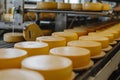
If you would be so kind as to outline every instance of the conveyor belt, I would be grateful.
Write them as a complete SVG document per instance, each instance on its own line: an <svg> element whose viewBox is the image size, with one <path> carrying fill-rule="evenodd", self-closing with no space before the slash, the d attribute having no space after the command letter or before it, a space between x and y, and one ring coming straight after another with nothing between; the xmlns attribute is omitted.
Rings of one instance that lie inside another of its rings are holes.
<svg viewBox="0 0 120 80"><path fill-rule="evenodd" d="M12 48L13 47L15 43L9 43L2 41L0 41L0 48Z"/></svg>

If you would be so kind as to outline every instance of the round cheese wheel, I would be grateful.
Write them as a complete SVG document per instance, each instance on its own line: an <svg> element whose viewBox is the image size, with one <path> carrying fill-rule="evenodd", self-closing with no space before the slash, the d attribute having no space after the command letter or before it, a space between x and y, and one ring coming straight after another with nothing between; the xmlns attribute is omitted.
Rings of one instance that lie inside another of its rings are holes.
<svg viewBox="0 0 120 80"><path fill-rule="evenodd" d="M38 37L36 40L40 42L43 42L48 43L50 49L55 47L66 46L66 39L62 37L48 36L41 36L43 37Z"/></svg>
<svg viewBox="0 0 120 80"><path fill-rule="evenodd" d="M58 3L58 5L57 9L62 10L71 10L71 4L67 3Z"/></svg>
<svg viewBox="0 0 120 80"><path fill-rule="evenodd" d="M5 33L3 36L3 40L6 42L19 42L24 41L23 34L21 33L16 32L12 33L13 32L9 33Z"/></svg>
<svg viewBox="0 0 120 80"><path fill-rule="evenodd" d="M82 4L71 4L71 9L74 10L82 10Z"/></svg>
<svg viewBox="0 0 120 80"><path fill-rule="evenodd" d="M114 35L112 34L106 34L93 32L88 33L88 36L103 36L109 38L109 42L112 43L114 40Z"/></svg>
<svg viewBox="0 0 120 80"><path fill-rule="evenodd" d="M56 47L58 48L54 48L50 50L50 54L53 55L61 56L66 57L72 60L73 64L73 68L78 68L83 67L89 64L91 60L90 59L90 51L86 49L82 48L74 47Z"/></svg>
<svg viewBox="0 0 120 80"><path fill-rule="evenodd" d="M13 20L13 14L3 14L2 16L2 20L5 22L12 22Z"/></svg>
<svg viewBox="0 0 120 80"><path fill-rule="evenodd" d="M91 54L91 57L98 55L100 55L102 50L102 46L101 43L92 41L85 41L75 40L77 41L72 41L68 42L68 44L66 45L76 47L85 48L89 50L90 50Z"/></svg>
<svg viewBox="0 0 120 80"><path fill-rule="evenodd" d="M51 35L52 31L53 30L47 29L43 30L42 31L45 37L46 36Z"/></svg>
<svg viewBox="0 0 120 80"><path fill-rule="evenodd" d="M82 10L89 11L101 11L102 9L102 4L98 2L94 3L93 3L87 2L89 3L84 3L82 7L84 9Z"/></svg>
<svg viewBox="0 0 120 80"><path fill-rule="evenodd" d="M43 75L45 79L46 80L73 80L71 79L70 78L72 74L72 61L70 59L62 57L56 56L44 55L42 56L35 56L27 58L26 59L22 61L22 67L23 69L27 69L35 71L37 71Z"/></svg>
<svg viewBox="0 0 120 80"><path fill-rule="evenodd" d="M28 52L28 56L40 55L47 54L48 54L49 50L48 44L46 43L41 42L27 41L28 42L24 42L16 43L14 46L15 48L24 50Z"/></svg>
<svg viewBox="0 0 120 80"><path fill-rule="evenodd" d="M55 2L37 2L37 9L44 9L48 10L57 9L57 3Z"/></svg>
<svg viewBox="0 0 120 80"><path fill-rule="evenodd" d="M77 40L78 39L78 35L76 33L70 32L55 32L51 34L53 35L52 36L62 37L66 38L67 43L68 42L73 40Z"/></svg>
<svg viewBox="0 0 120 80"><path fill-rule="evenodd" d="M82 36L87 34L87 31L83 29L79 30L80 29L65 29L64 32L73 32L77 34L78 36Z"/></svg>
<svg viewBox="0 0 120 80"><path fill-rule="evenodd" d="M107 48L109 45L109 39L107 37L97 36L82 36L78 38L80 39L79 40L92 41L96 41L101 43L102 44L102 48Z"/></svg>
<svg viewBox="0 0 120 80"><path fill-rule="evenodd" d="M55 19L56 15L56 13L40 13L40 20L49 19Z"/></svg>
<svg viewBox="0 0 120 80"><path fill-rule="evenodd" d="M102 4L103 6L102 5L102 10L106 11L110 10L111 6L110 4L104 4L106 3Z"/></svg>
<svg viewBox="0 0 120 80"><path fill-rule="evenodd" d="M27 52L23 50L16 49L10 48L2 48L4 49L0 49L0 61L1 65L0 63L0 69L4 69L15 68L20 68L21 66L21 61L25 58L27 57Z"/></svg>
<svg viewBox="0 0 120 80"><path fill-rule="evenodd" d="M6 70L1 70L0 73L0 80L44 80L43 76L40 74L36 72L28 70L16 69L10 69Z"/></svg>

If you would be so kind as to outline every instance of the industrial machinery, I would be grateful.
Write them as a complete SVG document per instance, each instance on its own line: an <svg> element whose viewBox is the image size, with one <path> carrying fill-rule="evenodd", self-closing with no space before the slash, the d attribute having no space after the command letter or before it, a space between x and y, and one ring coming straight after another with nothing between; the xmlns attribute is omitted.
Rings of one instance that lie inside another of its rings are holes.
<svg viewBox="0 0 120 80"><path fill-rule="evenodd" d="M35 24L40 25L40 29L41 27L42 29L41 24L48 24L47 27L50 24L52 27L53 31L61 31L67 28L71 28L74 25L76 25L75 22L76 21L80 20L82 22L83 20L83 23L80 23L81 25L86 24L85 21L89 21L90 18L91 20L92 18L90 17L98 17L94 19L93 20L92 23L93 22L100 18L101 22L103 22L107 20L115 19L117 23L118 19L118 15L111 10L112 11L104 11L96 12L78 11L73 11L67 10L69 11L61 10L40 10L35 8L35 6L36 2L30 2L26 0L27 1L21 0L16 0L12 1L8 0L1 0L0 3L6 5L2 5L0 13L0 14L8 12L5 10L8 10L7 2L13 4L12 6L13 8L13 18L12 22L6 22L1 20L0 23L0 27L1 35L3 30L3 32L7 30L9 30L8 31L13 28L13 24L15 26L14 29L20 31L21 31L25 28L26 24L31 23L37 23ZM76 76L74 80L107 80L114 70L115 71L118 67L119 62L120 64L120 53L119 49L120 45L120 43L118 40L118 44L112 46L114 47L111 51L107 52L107 54L104 58L96 60L95 61L95 65L91 68L87 70L83 71L78 71L76 72ZM56 16L54 20L50 20L42 21L38 18L42 16L38 15L43 12L46 13L56 13ZM28 12L35 12L36 14L36 20L26 21L24 21L24 14ZM4 48L6 47L8 48L13 47L14 43L7 43L2 41L2 39L1 38L0 44L0 48ZM30 8L29 4L32 4L32 8ZM114 0L115 2L120 0ZM112 1L110 0L105 0L108 1ZM90 20L90 22L92 21Z"/></svg>

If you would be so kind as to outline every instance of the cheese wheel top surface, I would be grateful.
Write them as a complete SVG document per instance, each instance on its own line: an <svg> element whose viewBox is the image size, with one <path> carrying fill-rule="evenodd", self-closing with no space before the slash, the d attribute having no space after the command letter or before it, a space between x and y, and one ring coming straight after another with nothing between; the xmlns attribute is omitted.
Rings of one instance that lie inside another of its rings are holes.
<svg viewBox="0 0 120 80"><path fill-rule="evenodd" d="M78 38L81 40L94 40L98 41L109 40L107 37L97 36L82 36Z"/></svg>
<svg viewBox="0 0 120 80"><path fill-rule="evenodd" d="M15 32L13 33L5 33L5 35L12 36L23 36L23 34L21 33Z"/></svg>
<svg viewBox="0 0 120 80"><path fill-rule="evenodd" d="M27 53L27 52L23 50L10 48L6 49L8 48L2 48L4 49L0 49L0 59L5 59L3 58L7 59L20 57L28 54Z"/></svg>
<svg viewBox="0 0 120 80"><path fill-rule="evenodd" d="M77 41L72 41L68 42L68 46L75 46L88 47L92 47L101 46L101 43L92 41L85 41L75 40Z"/></svg>
<svg viewBox="0 0 120 80"><path fill-rule="evenodd" d="M7 70L1 70L0 73L0 80L44 80L43 76L36 72L27 70L17 69L9 69Z"/></svg>
<svg viewBox="0 0 120 80"><path fill-rule="evenodd" d="M80 56L89 54L91 52L88 50L83 48L73 47L56 47L58 48L54 48L50 50L50 53L59 55L68 56Z"/></svg>
<svg viewBox="0 0 120 80"><path fill-rule="evenodd" d="M41 36L43 37L39 37L37 38L38 42L39 40L44 41L58 41L65 40L65 38L52 36Z"/></svg>
<svg viewBox="0 0 120 80"><path fill-rule="evenodd" d="M72 61L67 58L62 57L58 56L44 55L40 56L35 56L27 58L24 60L23 59L22 65L30 69L39 70L53 70L62 69L70 66L71 64L72 66Z"/></svg>
<svg viewBox="0 0 120 80"><path fill-rule="evenodd" d="M67 36L66 37L77 35L76 33L70 32L55 32L51 35L63 36Z"/></svg>
<svg viewBox="0 0 120 80"><path fill-rule="evenodd" d="M16 43L15 46L16 47L29 48L39 48L42 47L40 48L45 47L49 45L46 43L40 42L28 41L26 42L24 42Z"/></svg>

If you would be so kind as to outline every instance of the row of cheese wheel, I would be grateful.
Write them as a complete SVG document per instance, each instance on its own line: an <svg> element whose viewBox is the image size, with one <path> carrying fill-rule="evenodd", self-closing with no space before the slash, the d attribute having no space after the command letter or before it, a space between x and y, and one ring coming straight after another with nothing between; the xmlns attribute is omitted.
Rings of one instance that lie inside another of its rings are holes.
<svg viewBox="0 0 120 80"><path fill-rule="evenodd" d="M55 79L62 80L71 80L73 74L72 73L72 64L74 69L82 69L87 68L93 65L93 63L90 58L90 57L94 58L94 56L100 57L101 55L102 57L106 54L102 53L101 54L102 48L103 47L104 49L104 47L109 44L109 38L103 37L102 35L98 35L98 34L102 34L106 32L108 32L108 30L110 30L109 34L113 34L113 38L115 39L119 37L120 25L120 24L118 24L99 32L100 31L96 32L96 33L98 37L95 36L90 37L86 36L79 37L80 40L76 40L78 39L78 35L76 33L72 32L56 32L52 34L52 36L45 36L37 38L37 41L41 41L39 42L24 42L16 43L14 47L18 49L7 50L1 49L1 57L0 61L4 64L1 64L1 69L6 68L20 68L21 66L21 60L22 62L22 68L25 69L37 71L43 75L45 79L46 80L57 80ZM50 52L50 55L36 56L33 55L40 55L44 53L45 54L49 54ZM27 57L26 52L27 50L28 56L33 56L35 57L30 57L25 59L23 58ZM65 47L66 45L66 44L64 40L69 40L67 41L66 42L69 47ZM49 46L53 45L49 52L49 49L48 44ZM59 45L61 44L59 41L63 42L65 45ZM58 37L52 37L55 36L60 36L59 40ZM18 50L19 49L25 50L26 51L22 51ZM100 39L98 41L97 37L98 38ZM101 45L105 43L105 45L104 44L103 46ZM62 46L64 47L59 47ZM63 37L65 38L62 38ZM60 57L61 56L63 57ZM68 58L65 58L66 57ZM17 65L14 65L15 64Z"/></svg>
<svg viewBox="0 0 120 80"><path fill-rule="evenodd" d="M45 9L49 10L53 9L64 10L79 10L92 11L100 11L104 10L105 11L110 10L111 7L110 4L100 3L98 2L94 3L90 2L82 4L77 4L63 3L49 2L37 2L37 9Z"/></svg>

